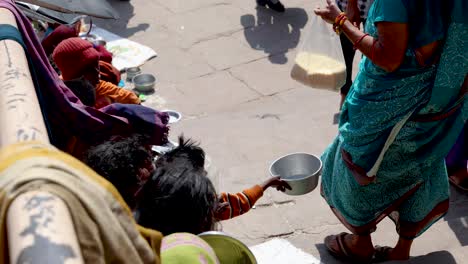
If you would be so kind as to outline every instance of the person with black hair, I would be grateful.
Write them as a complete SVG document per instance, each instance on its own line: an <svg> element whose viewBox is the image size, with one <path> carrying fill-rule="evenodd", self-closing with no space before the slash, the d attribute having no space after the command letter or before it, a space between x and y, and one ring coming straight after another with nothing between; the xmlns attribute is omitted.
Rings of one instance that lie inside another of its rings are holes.
<svg viewBox="0 0 468 264"><path fill-rule="evenodd" d="M263 191L270 187L276 187L280 192L290 188L287 183L277 178L272 178L261 184L236 194L223 193L218 196L212 183L207 176L207 172L204 167L205 163L205 151L192 141L179 136L179 146L159 158L155 165L156 169L152 177L142 188L138 196L139 203L137 204L135 217L140 225L157 230L166 235L178 232L185 232L197 234L214 229L217 221L229 219L247 212L263 194Z"/></svg>
<svg viewBox="0 0 468 264"><path fill-rule="evenodd" d="M140 187L151 175L154 170L153 157L146 139L144 136L135 134L129 137L115 137L97 146L90 148L85 158L85 163L103 177L112 183L120 193L129 207L134 208L136 201L135 193Z"/></svg>
<svg viewBox="0 0 468 264"><path fill-rule="evenodd" d="M94 86L89 81L84 78L81 78L77 79L65 81L64 80L65 85L78 97L83 104L87 106L94 107L96 103L96 90Z"/></svg>

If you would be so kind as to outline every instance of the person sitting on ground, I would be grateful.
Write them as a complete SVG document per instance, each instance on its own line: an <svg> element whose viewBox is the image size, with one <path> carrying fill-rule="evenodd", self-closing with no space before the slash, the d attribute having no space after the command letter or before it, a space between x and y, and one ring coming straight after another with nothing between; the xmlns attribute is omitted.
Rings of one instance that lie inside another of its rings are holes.
<svg viewBox="0 0 468 264"><path fill-rule="evenodd" d="M47 57L48 57L51 64L57 73L60 74L60 71L57 66L56 66L52 57L52 54L57 45L64 40L70 38L74 37L78 37L81 24L82 23L78 22L73 25L60 25L56 28L48 35L43 39L41 43L44 51L45 51Z"/></svg>
<svg viewBox="0 0 468 264"><path fill-rule="evenodd" d="M85 40L78 38L68 38L60 43L55 49L52 56L57 66L62 74L62 80L67 81L81 78L83 77L96 87L96 94L97 102L95 106L97 108L101 108L111 103L136 104L140 104L141 103L139 99L133 92L120 88L114 84L100 79L100 74L99 61L100 55L98 51L94 48L92 44Z"/></svg>
<svg viewBox="0 0 468 264"><path fill-rule="evenodd" d="M58 45L63 41L70 38L78 37L81 24L80 20L73 25L61 25L54 29L50 34L45 37L41 43L44 50L51 64L54 68L58 74L61 74L59 69L55 63L52 57L53 52ZM112 58L113 54L106 49L103 45L97 45L93 44L93 47L99 52L99 57L100 79L104 81L110 82L116 85L118 85L120 81L120 72L112 64Z"/></svg>
<svg viewBox="0 0 468 264"><path fill-rule="evenodd" d="M151 153L145 137L141 135L136 134L128 137L115 137L110 140L89 149L84 161L87 165L114 185L120 193L130 208L134 208L136 201L135 194L141 185L148 180L154 170L153 157Z"/></svg>
<svg viewBox="0 0 468 264"><path fill-rule="evenodd" d="M87 80L83 78L79 78L81 79L70 80L68 81L64 81L65 85L78 97L83 104L87 106L94 107L96 103L96 90L94 86Z"/></svg>
<svg viewBox="0 0 468 264"><path fill-rule="evenodd" d="M283 192L286 188L290 189L289 185L278 178L271 178L260 185L256 185L237 194L223 193L217 197L215 189L204 168L205 156L203 149L196 145L190 140L186 140L181 136L179 140L179 146L159 158L155 165L156 169L152 177L142 188L138 195L139 202L136 207L135 214L137 222L141 225L159 231L165 235L180 232L185 232L197 234L214 229L217 221L229 219L245 213L250 209L269 187L275 187Z"/></svg>

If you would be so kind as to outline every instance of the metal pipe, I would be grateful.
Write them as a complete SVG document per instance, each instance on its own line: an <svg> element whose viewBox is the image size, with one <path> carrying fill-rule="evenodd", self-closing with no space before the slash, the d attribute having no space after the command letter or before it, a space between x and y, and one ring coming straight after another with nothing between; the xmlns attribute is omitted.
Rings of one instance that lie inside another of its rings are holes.
<svg viewBox="0 0 468 264"><path fill-rule="evenodd" d="M38 140L44 142L49 142L48 134L46 129L30 72L24 50L20 44L13 40L4 40L0 42L0 125L2 132L0 135L0 146L5 146L16 142L32 140ZM8 10L4 8L0 8L0 24L6 24L11 25L17 28L16 22L12 13Z"/></svg>

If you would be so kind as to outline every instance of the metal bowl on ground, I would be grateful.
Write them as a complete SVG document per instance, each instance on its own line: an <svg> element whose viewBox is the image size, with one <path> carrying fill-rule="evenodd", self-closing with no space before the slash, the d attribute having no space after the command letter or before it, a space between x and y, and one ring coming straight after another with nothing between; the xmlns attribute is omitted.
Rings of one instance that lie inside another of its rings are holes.
<svg viewBox="0 0 468 264"><path fill-rule="evenodd" d="M237 239L225 233L217 231L209 231L197 235L210 245L214 251L220 263L225 264L256 264L257 262L255 257L251 251L244 243Z"/></svg>
<svg viewBox="0 0 468 264"><path fill-rule="evenodd" d="M134 87L137 91L142 92L150 92L154 91L154 87L156 80L155 76L151 74L145 74L140 74L133 77L133 81Z"/></svg>
<svg viewBox="0 0 468 264"><path fill-rule="evenodd" d="M141 74L141 70L140 67L129 67L131 68L127 68L126 70L127 78L126 76L127 82L132 82L134 77L137 75Z"/></svg>
<svg viewBox="0 0 468 264"><path fill-rule="evenodd" d="M319 176L321 175L322 165L321 159L309 153L293 153L285 156L281 157L273 162L270 167L270 174L274 177L278 176L289 184L292 189L290 190L286 189L285 193L289 195L302 195L313 191L318 185Z"/></svg>
<svg viewBox="0 0 468 264"><path fill-rule="evenodd" d="M93 41L93 44L100 46L104 46L105 47L107 43L104 39L97 39Z"/></svg>
<svg viewBox="0 0 468 264"><path fill-rule="evenodd" d="M98 37L96 35L92 34L84 34L80 36L82 37L81 38L88 41L92 43L98 39Z"/></svg>
<svg viewBox="0 0 468 264"><path fill-rule="evenodd" d="M178 143L174 142L175 141L167 140L169 141L165 144L160 146L154 145L152 147L152 151L156 153L158 155L163 155L168 152L172 150L178 146Z"/></svg>
<svg viewBox="0 0 468 264"><path fill-rule="evenodd" d="M168 114L169 115L169 119L168 123L170 124L175 123L179 121L180 121L181 117L182 117L181 113L174 110L162 110L162 112L164 112Z"/></svg>

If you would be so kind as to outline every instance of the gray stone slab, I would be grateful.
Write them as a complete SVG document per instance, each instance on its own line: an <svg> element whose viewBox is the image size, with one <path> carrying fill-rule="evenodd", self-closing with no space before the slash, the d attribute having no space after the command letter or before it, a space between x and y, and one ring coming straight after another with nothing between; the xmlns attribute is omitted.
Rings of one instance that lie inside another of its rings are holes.
<svg viewBox="0 0 468 264"><path fill-rule="evenodd" d="M214 69L206 63L200 58L177 47L164 48L164 52L159 53L157 58L149 61L144 65L143 70L148 71L156 75L158 82L174 82L178 83L199 77L211 73Z"/></svg>
<svg viewBox="0 0 468 264"><path fill-rule="evenodd" d="M252 100L258 97L257 93L238 80L233 77L227 72L216 72L216 73L204 76L194 79L178 83L174 86L183 94L174 103L174 107L189 116L196 116L225 111L234 107L235 106L247 101Z"/></svg>
<svg viewBox="0 0 468 264"><path fill-rule="evenodd" d="M178 44L185 48L190 48L193 44L216 38L224 35L228 35L241 30L240 18L244 13L244 11L237 7L232 5L217 5L182 13L178 13L169 18L167 24L169 30L177 33L182 41ZM216 48L223 47L221 46L216 46Z"/></svg>
<svg viewBox="0 0 468 264"><path fill-rule="evenodd" d="M157 2L165 7L175 13L182 13L195 10L196 9L206 8L212 6L224 5L228 5L232 2L231 1L225 0L199 0L195 1L177 0L166 1L158 0Z"/></svg>
<svg viewBox="0 0 468 264"><path fill-rule="evenodd" d="M234 66L246 63L265 57L265 55L260 51L253 50L249 47L243 44L239 38L231 35L221 36L195 44L188 50L192 53L202 58L210 65L219 70L227 69ZM239 33L233 35L238 35Z"/></svg>
<svg viewBox="0 0 468 264"><path fill-rule="evenodd" d="M294 229L283 220L276 207L272 206L267 207L257 207L257 209L252 210L243 215L230 220L221 222L225 232L233 234L247 243L265 241L277 236L282 236L294 233Z"/></svg>
<svg viewBox="0 0 468 264"><path fill-rule="evenodd" d="M276 60L276 57L281 57L284 55L276 55L272 57L265 58L245 64L234 67L228 70L237 78L241 79L251 87L263 95L271 95L280 92L292 89L293 88L302 86L302 85L293 80L290 76L290 69L292 69L293 61L295 54L287 53L286 57L289 61L285 64L271 64L271 59Z"/></svg>

